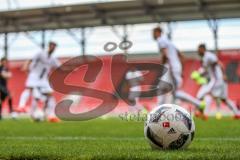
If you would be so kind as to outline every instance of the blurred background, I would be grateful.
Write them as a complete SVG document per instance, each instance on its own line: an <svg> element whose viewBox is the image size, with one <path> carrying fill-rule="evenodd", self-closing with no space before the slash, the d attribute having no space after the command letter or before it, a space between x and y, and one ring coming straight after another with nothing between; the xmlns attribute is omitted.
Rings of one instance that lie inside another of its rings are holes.
<svg viewBox="0 0 240 160"><path fill-rule="evenodd" d="M126 24L128 35L128 39L134 43L133 47L127 52L131 54L158 53L157 45L153 41L151 33L152 28L159 24L163 27L166 34L170 34L173 42L181 51L188 51L186 52L196 51L196 48L199 43L203 42L207 43L209 49L215 49L213 32L211 26L207 20L203 17L196 21L190 21L191 17L184 17L187 21L175 21L174 17L168 17L168 23L164 22L164 19L161 19L161 14L159 14L159 22L156 20L149 21L149 24ZM59 45L58 51L56 52L56 56L61 57L77 56L77 55L81 54L81 48L79 41L83 38L81 35L81 28L75 28L78 25L70 24L66 27L74 28L68 30L58 28L64 28L64 26L54 24L54 27L44 27L47 25L42 23L44 21L34 19L31 23L35 25L39 25L37 30L33 32L30 25L24 29L17 29L17 25L12 31L16 33L9 32L8 35L9 54L8 55L10 60L28 59L41 49L42 37L42 29L44 29L46 43L50 40L56 41ZM66 1L62 0L43 0L39 1L23 0L0 0L1 22L6 21L6 18L14 23L23 20L26 13L33 9L37 12L42 12L51 8L59 7L64 10L57 12L61 16L69 15L70 18L71 7L67 8L69 6L79 7L80 11L82 6L95 6L91 3L103 3L100 5L104 7L104 3L113 4L109 9L117 7L116 0L70 0ZM79 24L78 27L85 26L85 36L87 37L85 50L85 54L101 55L106 53L103 49L103 45L109 41L119 42L122 40L121 36L123 36L123 27L119 25L109 26L105 24L95 27L94 24L88 28L86 24ZM218 49L234 49L239 48L240 44L238 39L240 35L239 29L240 25L240 19L233 19L231 17L235 18L235 15L229 15L228 19L223 19L217 20L218 30ZM1 29L0 44L0 56L4 56L4 28ZM54 11L50 11L52 14L44 14L46 21L53 21L53 23L57 23L58 17L54 15ZM136 20L136 23L141 23L146 20ZM198 7L196 2L192 1L195 3L194 10ZM228 7L225 14L229 14L229 7ZM76 15L81 17L81 13L75 13ZM144 2L140 0L141 1L135 3L140 4ZM119 49L113 53L120 53ZM64 17L62 22L61 19L59 23L64 23ZM170 15L177 11L167 13ZM178 6L172 6L173 10ZM17 15L18 20L14 20ZM125 24L124 20L120 23ZM224 10L224 8L220 8L219 10ZM195 18L194 14L191 18ZM136 11L139 9L135 7ZM114 24L110 22L109 25ZM131 2L125 2L126 4ZM89 14L90 18L88 24L91 20Z"/></svg>
<svg viewBox="0 0 240 160"><path fill-rule="evenodd" d="M177 47L188 58L185 64L184 77L184 89L193 95L195 95L199 87L190 79L190 73L200 65L199 58L196 51L199 43L206 43L208 49L214 51L223 62L228 76L229 90L230 96L237 104L240 98L239 90L240 72L239 62L240 56L240 43L239 39L240 35L240 15L239 11L240 5L237 0L168 0L92 0L43 0L39 1L25 0L0 0L0 57L6 56L10 61L10 67L13 73L13 78L10 79L9 87L12 91L14 99L14 107L18 105L19 95L23 89L27 74L21 71L21 67L25 60L31 59L38 52L46 48L49 41L55 41L58 45L55 56L64 60L68 59L75 56L84 55L109 56L118 53L124 53L118 48L112 52L108 52L104 51L103 46L108 42L114 42L118 44L123 41L128 40L133 41L133 46L126 52L136 59L148 57L149 60L159 57L158 45L153 40L152 33L153 28L160 25L164 30L165 35L169 37ZM105 83L105 78L94 87L106 86L102 88L111 88L110 85ZM63 96L57 95L58 100ZM106 70L102 74L109 74Z"/></svg>

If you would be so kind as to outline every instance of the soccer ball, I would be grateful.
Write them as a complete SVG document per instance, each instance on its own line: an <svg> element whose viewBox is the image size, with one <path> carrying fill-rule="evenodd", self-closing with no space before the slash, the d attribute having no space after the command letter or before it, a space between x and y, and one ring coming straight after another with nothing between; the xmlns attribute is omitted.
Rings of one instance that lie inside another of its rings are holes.
<svg viewBox="0 0 240 160"><path fill-rule="evenodd" d="M45 117L44 112L42 110L38 109L34 111L32 115L32 119L37 122L39 122L44 121Z"/></svg>
<svg viewBox="0 0 240 160"><path fill-rule="evenodd" d="M150 112L147 117L147 121L145 122L144 133L146 138L153 149L183 149L188 147L192 141L194 137L195 129L195 125L193 120L191 116L187 110L179 106L172 104L164 104L157 107Z"/></svg>

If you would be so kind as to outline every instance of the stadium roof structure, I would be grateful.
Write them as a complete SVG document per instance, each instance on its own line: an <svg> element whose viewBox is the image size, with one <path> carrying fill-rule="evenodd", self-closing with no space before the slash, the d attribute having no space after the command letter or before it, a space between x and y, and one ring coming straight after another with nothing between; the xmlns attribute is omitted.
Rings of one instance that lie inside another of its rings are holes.
<svg viewBox="0 0 240 160"><path fill-rule="evenodd" d="M26 9L10 11L4 11L0 12L0 33L20 32L29 31L49 30L60 29L77 28L103 26L148 23L165 22L180 21L213 19L236 18L240 18L240 0L130 0L128 1L116 1L100 3L96 3L72 5L46 8Z"/></svg>

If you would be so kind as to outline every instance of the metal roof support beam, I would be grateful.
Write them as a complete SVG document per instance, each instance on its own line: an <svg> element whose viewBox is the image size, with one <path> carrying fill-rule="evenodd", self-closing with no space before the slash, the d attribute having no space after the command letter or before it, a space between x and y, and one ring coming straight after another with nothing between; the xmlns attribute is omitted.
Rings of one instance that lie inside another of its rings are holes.
<svg viewBox="0 0 240 160"><path fill-rule="evenodd" d="M42 40L41 44L41 48L44 50L46 46L46 32L47 31L43 30L41 32L41 40Z"/></svg>
<svg viewBox="0 0 240 160"><path fill-rule="evenodd" d="M121 39L122 39L122 36L121 35L115 26L111 26L112 31L115 35L116 36Z"/></svg>
<svg viewBox="0 0 240 160"><path fill-rule="evenodd" d="M169 39L172 40L173 31L172 28L172 22L167 22L168 34L167 34Z"/></svg>
<svg viewBox="0 0 240 160"><path fill-rule="evenodd" d="M77 37L79 36L76 36L74 32L70 29L68 29L66 30L69 36L79 44L80 38Z"/></svg>
<svg viewBox="0 0 240 160"><path fill-rule="evenodd" d="M8 58L9 54L9 48L10 48L9 44L13 44L18 38L18 35L20 34L16 33L15 36L11 39L9 38L9 34L10 33L6 32L3 34L4 38L3 48L4 52L4 57Z"/></svg>
<svg viewBox="0 0 240 160"><path fill-rule="evenodd" d="M81 49L83 50L81 50L83 57L85 55L86 51L86 31L84 27L82 28L81 29Z"/></svg>
<svg viewBox="0 0 240 160"><path fill-rule="evenodd" d="M9 49L8 40L8 34L6 31L4 34L4 57L8 58L9 55L8 54Z"/></svg>
<svg viewBox="0 0 240 160"><path fill-rule="evenodd" d="M37 46L41 48L42 48L42 43L40 43L28 32L24 32L26 37L30 40Z"/></svg>
<svg viewBox="0 0 240 160"><path fill-rule="evenodd" d="M199 12L200 10L203 14L203 15L206 19L210 19L212 17L209 11L208 10L206 2L203 1L205 0L197 0L196 3L199 9Z"/></svg>
<svg viewBox="0 0 240 160"><path fill-rule="evenodd" d="M219 45L219 38L218 33L219 27L218 20L214 19L210 20L208 20L208 23L209 27L211 30L213 34L214 45L214 49L216 54L218 53Z"/></svg>
<svg viewBox="0 0 240 160"><path fill-rule="evenodd" d="M214 49L216 54L218 51L219 46L218 45L218 22L212 15L209 11L207 7L207 5L205 1L203 0L198 0L196 1L198 6L199 6L199 10L203 12L203 14L206 19L208 23L209 27L211 30L213 34L214 44Z"/></svg>
<svg viewBox="0 0 240 160"><path fill-rule="evenodd" d="M128 41L129 33L127 29L128 25L127 27L127 24L123 24L125 25L122 25L123 32L122 33L124 34L120 34L120 32L113 26L112 25L112 30L115 35L119 38L120 38L122 42L127 42ZM125 48L124 53L127 54L127 49L126 50Z"/></svg>
<svg viewBox="0 0 240 160"><path fill-rule="evenodd" d="M99 26L133 24L148 23L174 21L185 21L196 20L215 19L238 18L240 17L239 7L240 5L239 0L218 0L137 0L130 1L125 1L88 4L83 4L64 6L44 8L25 9L14 11L6 11L0 12L0 33L9 32L7 33L14 32L38 31L44 28L47 30L77 28L86 27L94 27ZM60 27L59 23L63 23ZM5 27L7 22L7 27Z"/></svg>
<svg viewBox="0 0 240 160"><path fill-rule="evenodd" d="M74 39L80 47L81 49L81 55L83 55L83 57L86 53L86 28L84 27L82 27L80 31L81 35L81 38L78 37L72 30L68 29L67 28L67 33L68 33L71 38L72 36L72 39Z"/></svg>
<svg viewBox="0 0 240 160"><path fill-rule="evenodd" d="M123 25L123 33L122 40L126 45L127 40L128 42L128 37L129 37L127 29L127 25ZM124 52L124 54L127 54L127 50L128 51L125 47Z"/></svg>

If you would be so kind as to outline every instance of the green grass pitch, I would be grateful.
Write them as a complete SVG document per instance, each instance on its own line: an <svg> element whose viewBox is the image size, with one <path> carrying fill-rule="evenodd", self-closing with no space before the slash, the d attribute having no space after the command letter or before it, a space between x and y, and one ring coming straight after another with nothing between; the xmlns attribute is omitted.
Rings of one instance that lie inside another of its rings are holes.
<svg viewBox="0 0 240 160"><path fill-rule="evenodd" d="M152 151L144 138L143 131L144 122L130 122L124 121L119 118L111 118L106 120L100 119L82 122L63 122L55 124L43 122L44 123L34 123L29 120L19 120L15 121L11 120L5 120L0 122L0 159L219 159L240 159L240 122L229 118L225 118L221 120L217 120L210 118L207 122L195 119L196 127L196 135L194 140L188 149L184 150L170 151Z"/></svg>

